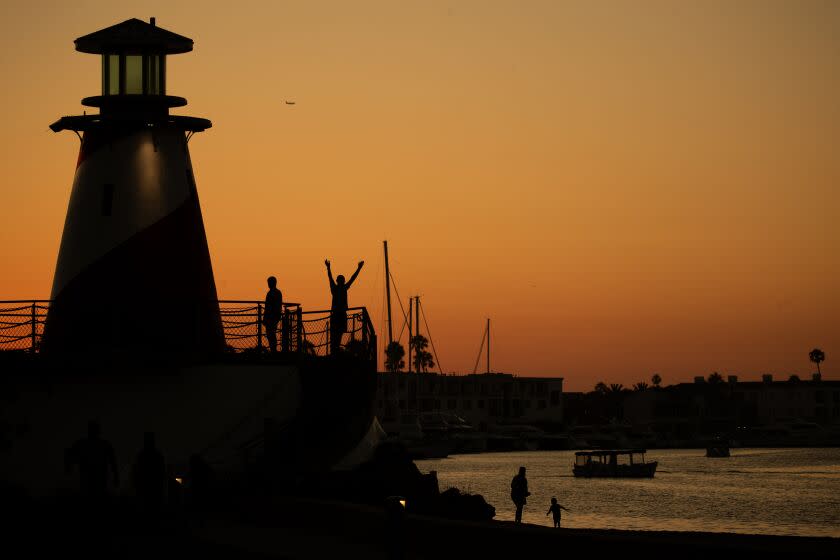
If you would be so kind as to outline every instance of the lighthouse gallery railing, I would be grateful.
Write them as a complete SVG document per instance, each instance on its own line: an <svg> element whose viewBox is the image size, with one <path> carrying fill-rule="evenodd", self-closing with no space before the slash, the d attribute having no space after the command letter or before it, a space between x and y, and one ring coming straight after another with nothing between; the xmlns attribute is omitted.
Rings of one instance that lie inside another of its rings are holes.
<svg viewBox="0 0 840 560"><path fill-rule="evenodd" d="M325 356L330 352L331 311L304 311L299 304L284 304L284 311L277 327L277 350L283 352L299 352L315 356ZM39 351L50 300L15 300L0 302L0 351L14 351L35 353ZM227 352L237 354L268 352L267 328L263 323L264 304L260 301L240 300L218 300ZM365 307L353 307L347 311L347 326L340 345L344 348L363 351L375 348L375 332Z"/></svg>

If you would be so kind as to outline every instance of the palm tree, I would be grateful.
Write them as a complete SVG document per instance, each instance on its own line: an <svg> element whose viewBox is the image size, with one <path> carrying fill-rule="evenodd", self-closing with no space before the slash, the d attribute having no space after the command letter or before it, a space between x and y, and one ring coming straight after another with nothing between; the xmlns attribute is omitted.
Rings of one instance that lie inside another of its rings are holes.
<svg viewBox="0 0 840 560"><path fill-rule="evenodd" d="M607 393L608 392L608 388L606 384L602 381L596 384L594 389L596 393L603 394Z"/></svg>
<svg viewBox="0 0 840 560"><path fill-rule="evenodd" d="M643 391L647 389L648 388L648 384L643 381L639 381L641 382L636 383L633 387L635 391Z"/></svg>
<svg viewBox="0 0 840 560"><path fill-rule="evenodd" d="M611 393L617 393L621 392L623 388L623 384L610 384L609 389Z"/></svg>
<svg viewBox="0 0 840 560"><path fill-rule="evenodd" d="M413 362L415 367L415 371L421 371L426 372L428 369L436 367L431 353L426 350L428 346L428 339L421 335L416 335L410 339L411 348L414 350Z"/></svg>
<svg viewBox="0 0 840 560"><path fill-rule="evenodd" d="M404 355L405 357L405 349L399 342L393 341L387 345L385 352L386 357L385 362L385 367L387 371L393 373L401 371L405 366Z"/></svg>
<svg viewBox="0 0 840 560"><path fill-rule="evenodd" d="M661 376L657 373L652 376L651 380L653 384L656 388L659 388L660 384L661 384L662 380Z"/></svg>
<svg viewBox="0 0 840 560"><path fill-rule="evenodd" d="M824 361L825 355L823 351L818 348L814 348L809 354L810 361L814 362L817 366L818 370L818 374L821 375L820 366L820 362Z"/></svg>
<svg viewBox="0 0 840 560"><path fill-rule="evenodd" d="M720 383L724 380L723 379L722 375L715 371L716 372L714 372L708 376L708 382L713 384L716 383Z"/></svg>

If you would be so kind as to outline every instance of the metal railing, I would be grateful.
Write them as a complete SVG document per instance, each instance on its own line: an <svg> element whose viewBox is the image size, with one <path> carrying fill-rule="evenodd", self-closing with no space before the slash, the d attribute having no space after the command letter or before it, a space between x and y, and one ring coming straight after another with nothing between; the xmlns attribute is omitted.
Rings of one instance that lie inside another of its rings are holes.
<svg viewBox="0 0 840 560"><path fill-rule="evenodd" d="M50 300L11 300L9 301L0 301L0 350L9 350L37 352L39 348Z"/></svg>
<svg viewBox="0 0 840 560"><path fill-rule="evenodd" d="M334 320L331 311L304 311L297 303L285 303L276 327L276 352L301 353L313 356L326 356L336 349L357 353L376 361L376 336L366 308L357 306L346 311L346 329L330 329L330 323ZM264 305L263 301L239 300L219 300L220 317L225 341L226 351L230 353L270 353L268 327L264 320ZM15 300L0 302L0 351L39 352L50 300ZM332 345L330 338L340 330L345 331L340 334L341 340Z"/></svg>

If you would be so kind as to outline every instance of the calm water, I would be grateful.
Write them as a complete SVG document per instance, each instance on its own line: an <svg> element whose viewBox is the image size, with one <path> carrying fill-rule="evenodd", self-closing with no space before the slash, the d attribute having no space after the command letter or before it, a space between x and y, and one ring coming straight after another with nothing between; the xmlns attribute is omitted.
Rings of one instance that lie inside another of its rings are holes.
<svg viewBox="0 0 840 560"><path fill-rule="evenodd" d="M650 450L645 458L660 461L654 479L575 479L571 473L574 451L553 451L459 455L444 459L416 461L422 472L437 471L441 490L454 486L463 491L483 495L496 509L496 519L513 520L514 509L509 497L509 485L519 466L526 466L531 495L523 513L523 522L551 526L553 522L545 515L552 496L572 512L563 512L562 527L755 533L840 537L840 449L733 449L731 458L705 458L705 450Z"/></svg>

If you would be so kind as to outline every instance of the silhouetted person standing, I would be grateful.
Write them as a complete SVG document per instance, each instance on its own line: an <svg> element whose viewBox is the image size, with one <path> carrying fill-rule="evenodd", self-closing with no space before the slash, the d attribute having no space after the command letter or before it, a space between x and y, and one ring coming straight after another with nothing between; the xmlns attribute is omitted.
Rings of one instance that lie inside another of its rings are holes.
<svg viewBox="0 0 840 560"><path fill-rule="evenodd" d="M83 497L88 501L88 505L95 507L103 507L108 497L108 479L109 471L113 478L114 487L119 487L119 477L114 450L110 443L100 437L100 426L98 421L92 420L88 422L87 437L78 440L65 452L65 472L70 472L75 465L78 469L80 480L80 489Z"/></svg>
<svg viewBox="0 0 840 560"><path fill-rule="evenodd" d="M282 316L282 304L283 306L282 292L276 287L277 281L274 276L270 276L267 280L269 289L266 295L264 308L263 323L266 329L266 336L269 344L269 348L272 353L276 352L277 342L277 326Z"/></svg>
<svg viewBox="0 0 840 560"><path fill-rule="evenodd" d="M360 261L356 270L351 277L349 281L345 282L344 276L340 275L334 280L332 275L330 261L325 260L332 298L330 324L330 353L336 353L340 347L342 335L346 332L348 301L348 291L364 265L364 261Z"/></svg>
<svg viewBox="0 0 840 560"><path fill-rule="evenodd" d="M525 474L527 469L523 466L520 466L518 474L514 476L511 482L511 498L516 507L515 520L516 523L521 523L523 508L526 503L526 499L529 494L527 480Z"/></svg>
<svg viewBox="0 0 840 560"><path fill-rule="evenodd" d="M160 515L165 502L167 486L167 474L165 461L163 455L157 448L155 442L155 436L153 432L146 432L144 436L144 446L137 456L133 468L133 482L141 513L152 519Z"/></svg>

